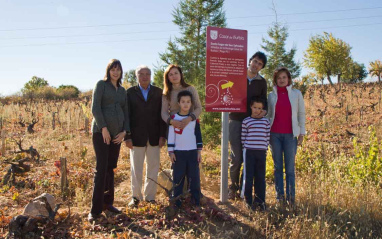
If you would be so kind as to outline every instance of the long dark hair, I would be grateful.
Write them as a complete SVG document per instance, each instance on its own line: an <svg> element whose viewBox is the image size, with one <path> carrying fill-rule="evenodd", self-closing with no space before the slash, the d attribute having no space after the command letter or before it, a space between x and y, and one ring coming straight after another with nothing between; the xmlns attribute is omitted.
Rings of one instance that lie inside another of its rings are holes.
<svg viewBox="0 0 382 239"><path fill-rule="evenodd" d="M173 86L169 79L168 75L171 69L176 68L179 70L181 77L180 84L184 87L186 87L191 86L185 82L181 67L177 65L173 64L170 64L166 69L164 73L164 83L163 96L164 94L169 101L170 101L171 93Z"/></svg>
<svg viewBox="0 0 382 239"><path fill-rule="evenodd" d="M120 69L121 70L121 74L119 79L117 81L117 86L120 86L122 84L121 79L122 79L123 71L122 66L120 61L116 59L111 59L108 64L106 68L106 73L104 77L104 81L110 81L110 70L116 67Z"/></svg>

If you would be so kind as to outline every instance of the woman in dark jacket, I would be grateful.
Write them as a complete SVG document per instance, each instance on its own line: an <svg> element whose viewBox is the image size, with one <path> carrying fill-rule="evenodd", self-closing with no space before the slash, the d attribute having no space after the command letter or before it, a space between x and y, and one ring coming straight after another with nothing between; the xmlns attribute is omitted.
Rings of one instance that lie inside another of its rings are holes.
<svg viewBox="0 0 382 239"><path fill-rule="evenodd" d="M96 170L94 180L94 185L91 210L88 216L88 220L91 221L99 217L103 211L107 210L116 213L122 212L113 206L114 198L114 173L113 169L116 168L120 150L121 143L126 135L130 132L128 109L128 104L125 89L121 86L122 68L120 61L113 58L107 66L105 78L97 83L93 92L92 109L93 118L92 125L92 139L96 157Z"/></svg>

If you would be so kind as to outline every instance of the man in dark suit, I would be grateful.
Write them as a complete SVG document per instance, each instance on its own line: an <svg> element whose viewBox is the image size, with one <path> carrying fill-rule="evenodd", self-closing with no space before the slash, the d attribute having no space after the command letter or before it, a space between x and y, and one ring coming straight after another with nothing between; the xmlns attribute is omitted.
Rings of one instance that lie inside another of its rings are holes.
<svg viewBox="0 0 382 239"><path fill-rule="evenodd" d="M160 148L165 144L166 124L161 117L162 89L155 86L151 85L151 70L146 66L141 65L135 71L139 84L128 89L127 93L130 122L131 135L127 136L125 143L130 150L131 174L131 185L133 197L128 207L137 207L140 200L145 200L149 202L155 202L155 197L157 189L157 184L151 180L156 182L160 164ZM146 176L145 180L144 193L142 194L143 165L146 157Z"/></svg>

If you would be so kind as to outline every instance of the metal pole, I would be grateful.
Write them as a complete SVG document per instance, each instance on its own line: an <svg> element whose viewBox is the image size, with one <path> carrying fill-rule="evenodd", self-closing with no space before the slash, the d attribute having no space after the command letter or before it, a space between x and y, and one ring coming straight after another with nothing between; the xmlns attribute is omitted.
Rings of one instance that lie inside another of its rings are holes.
<svg viewBox="0 0 382 239"><path fill-rule="evenodd" d="M224 203L228 201L228 155L229 123L228 112L223 112L222 115L222 127L221 148L221 181L220 200L223 204Z"/></svg>

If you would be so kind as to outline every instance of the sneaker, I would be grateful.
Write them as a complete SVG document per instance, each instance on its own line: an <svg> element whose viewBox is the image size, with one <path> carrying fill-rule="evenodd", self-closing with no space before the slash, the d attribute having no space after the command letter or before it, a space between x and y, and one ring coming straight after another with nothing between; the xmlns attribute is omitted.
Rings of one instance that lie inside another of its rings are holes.
<svg viewBox="0 0 382 239"><path fill-rule="evenodd" d="M101 218L101 214L95 214L89 213L87 219L89 222L92 222L98 219L99 218Z"/></svg>
<svg viewBox="0 0 382 239"><path fill-rule="evenodd" d="M129 204L128 205L129 208L137 208L139 204L139 199L138 199L134 197L133 197Z"/></svg>

